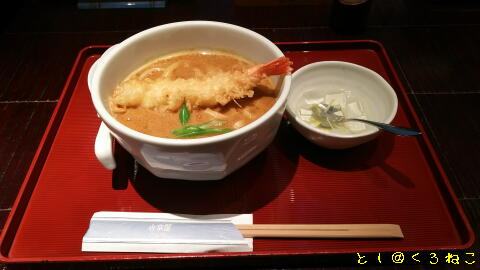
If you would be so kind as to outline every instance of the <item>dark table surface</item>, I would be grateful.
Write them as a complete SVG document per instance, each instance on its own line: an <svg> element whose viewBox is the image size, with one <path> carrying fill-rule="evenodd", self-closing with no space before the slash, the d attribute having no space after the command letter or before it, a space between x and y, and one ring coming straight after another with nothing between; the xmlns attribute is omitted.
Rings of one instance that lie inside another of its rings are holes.
<svg viewBox="0 0 480 270"><path fill-rule="evenodd" d="M480 232L478 224L480 219L480 86L478 79L480 75L480 5L479 1L413 0L373 0L364 28L345 32L331 27L332 0L318 0L287 1L283 0L255 1L220 1L168 0L165 8L133 9L78 9L75 1L31 1L2 2L0 25L1 36L0 65L0 190L0 229L5 223L34 154L47 125L78 52L87 45L109 45L117 43L133 34L150 27L170 22L196 19L228 22L252 29L273 41L313 41L367 39L377 40L384 45L430 138L458 198L477 236ZM152 263L152 262L84 264L46 264L11 266L0 265L4 268L99 268L198 267L245 267L268 268L329 267L340 268L357 266L355 253L338 256L320 256L304 258L267 258L262 260L232 261L212 260L189 265ZM440 262L436 268L480 268L480 243L476 241L469 250L455 251L464 257L458 266ZM427 267L427 265L369 265L376 268ZM476 264L469 265L464 262L466 252L475 254Z"/></svg>

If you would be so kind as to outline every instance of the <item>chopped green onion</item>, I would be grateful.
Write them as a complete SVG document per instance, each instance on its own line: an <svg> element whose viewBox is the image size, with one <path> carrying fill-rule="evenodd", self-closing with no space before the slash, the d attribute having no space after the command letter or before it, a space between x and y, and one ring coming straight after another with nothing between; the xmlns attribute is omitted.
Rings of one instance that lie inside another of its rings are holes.
<svg viewBox="0 0 480 270"><path fill-rule="evenodd" d="M188 122L190 118L190 114L187 107L185 103L183 103L181 109L180 108L179 119L181 124L184 125Z"/></svg>
<svg viewBox="0 0 480 270"><path fill-rule="evenodd" d="M208 129L211 128L217 128L225 126L225 125L227 121L225 120L221 120L215 119L205 123L194 125L183 126L183 127L173 130L173 134L177 135L191 132L195 131Z"/></svg>
<svg viewBox="0 0 480 270"><path fill-rule="evenodd" d="M175 135L179 135L183 134L197 131L202 130L202 129L197 126L184 126L184 127L173 130L172 133Z"/></svg>
<svg viewBox="0 0 480 270"><path fill-rule="evenodd" d="M209 134L218 133L223 133L228 132L233 130L229 128L220 128L224 127L227 121L223 120L214 119L205 123L194 125L183 126L183 127L173 130L172 133L178 137L190 137Z"/></svg>
<svg viewBox="0 0 480 270"><path fill-rule="evenodd" d="M186 137L191 137L209 134L220 133L224 133L232 131L233 130L229 128L225 128L223 129L202 129L177 135L176 136L177 138Z"/></svg>

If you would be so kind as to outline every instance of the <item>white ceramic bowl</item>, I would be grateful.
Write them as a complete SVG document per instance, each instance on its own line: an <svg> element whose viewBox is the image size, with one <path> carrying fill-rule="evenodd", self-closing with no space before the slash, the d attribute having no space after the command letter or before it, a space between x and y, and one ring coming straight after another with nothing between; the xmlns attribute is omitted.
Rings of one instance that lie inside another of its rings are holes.
<svg viewBox="0 0 480 270"><path fill-rule="evenodd" d="M386 123L390 123L394 118L397 111L398 101L395 92L389 84L377 73L367 68L352 63L337 61L324 61L310 64L303 67L294 72L292 79L292 84L290 94L287 103L287 111L289 119L295 128L305 137L312 142L323 147L333 149L343 149L353 147L369 141L373 139L379 134L379 130L375 127L369 126L364 130L357 133L345 133L337 132L327 129L316 128L306 121L301 119L299 114L300 108L306 106L306 100L315 100L323 97L327 94L331 94L341 91L349 91L364 104L368 119L375 121Z"/></svg>
<svg viewBox="0 0 480 270"><path fill-rule="evenodd" d="M284 112L292 75L273 78L279 90L278 98L274 106L256 121L235 131L211 137L194 139L170 139L155 137L135 131L118 122L108 111L108 98L114 88L130 73L148 61L169 53L190 49L220 49L235 53L257 62L266 62L282 56L282 51L268 39L248 29L225 23L206 21L187 21L163 25L146 30L135 35L116 45L102 55L89 72L89 86L94 106L103 123L98 134L95 149L97 157L104 166L112 170L115 166L110 145L110 134L144 167L158 177L166 178L196 180L212 180L221 179L242 166L266 148L273 140Z"/></svg>

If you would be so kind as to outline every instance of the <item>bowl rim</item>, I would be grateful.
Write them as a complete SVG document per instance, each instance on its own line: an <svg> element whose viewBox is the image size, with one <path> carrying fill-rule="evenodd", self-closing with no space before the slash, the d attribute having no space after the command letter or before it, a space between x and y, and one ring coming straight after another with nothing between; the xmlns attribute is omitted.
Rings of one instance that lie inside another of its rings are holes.
<svg viewBox="0 0 480 270"><path fill-rule="evenodd" d="M380 75L376 72L366 67L354 63L343 61L318 61L306 65L296 70L292 75L292 82L290 94L286 106L286 110L291 120L295 122L302 127L314 133L322 135L327 137L343 139L360 138L368 137L380 132L379 128L369 129L363 132L348 134L334 133L327 130L319 129L312 126L302 120L297 120L297 115L291 107L292 99L291 101L292 94L295 90L294 82L296 78L303 74L304 72L316 69L317 70L321 70L321 68L328 66L328 67L332 66L347 67L353 70L366 72L368 74L375 80L381 83L392 98L393 104L392 110L391 110L389 115L387 115L385 123L390 124L396 116L398 108L398 97L395 91L389 83Z"/></svg>
<svg viewBox="0 0 480 270"><path fill-rule="evenodd" d="M157 145L162 145L176 147L186 147L200 145L206 145L230 140L248 133L258 127L276 114L285 106L290 89L291 79L291 74L283 75L283 79L280 85L279 94L276 101L270 109L257 119L251 123L239 129L230 132L209 137L201 138L186 139L164 138L146 134L132 129L122 124L111 115L103 104L100 95L100 78L109 60L115 57L130 44L139 40L148 35L153 35L157 33L178 28L184 28L193 26L198 27L208 27L221 28L230 31L236 31L245 35L248 35L269 47L272 51L276 58L284 56L283 52L271 41L258 33L246 28L236 25L227 23L212 21L194 20L196 21L184 21L165 24L147 29L131 36L119 43L111 50L98 59L91 82L92 86L91 93L94 106L98 114L102 120L114 133L118 133L126 137L131 138L146 143Z"/></svg>

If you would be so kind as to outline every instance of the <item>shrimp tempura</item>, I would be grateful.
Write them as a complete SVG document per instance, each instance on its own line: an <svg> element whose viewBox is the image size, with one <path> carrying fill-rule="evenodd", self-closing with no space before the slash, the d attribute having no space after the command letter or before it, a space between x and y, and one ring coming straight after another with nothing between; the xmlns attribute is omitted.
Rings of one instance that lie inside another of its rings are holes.
<svg viewBox="0 0 480 270"><path fill-rule="evenodd" d="M143 81L129 80L121 84L116 88L111 100L112 104L112 111L117 112L124 112L127 107L133 107L140 106L151 109L163 107L170 111L177 111L185 101L188 108L196 108L211 107L219 105L225 105L233 100L254 96L254 88L260 84L263 79L269 76L286 74L291 72L291 66L292 62L286 57L280 57L268 63L257 65L241 71L229 71L231 72L220 71L214 74L198 78L198 77L185 79L181 78L172 79L168 78L147 82Z"/></svg>

